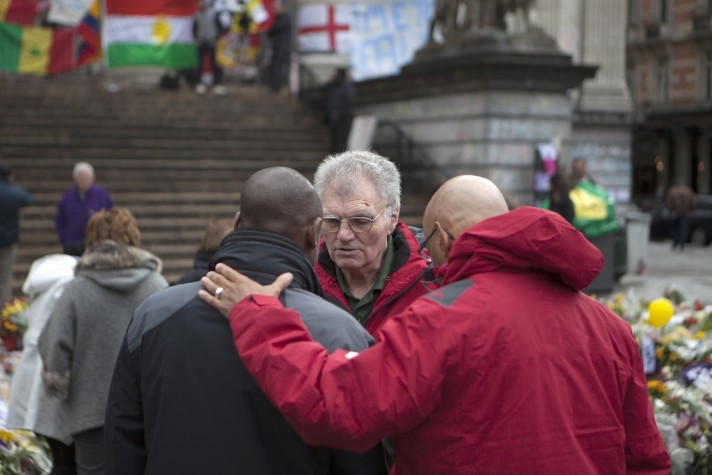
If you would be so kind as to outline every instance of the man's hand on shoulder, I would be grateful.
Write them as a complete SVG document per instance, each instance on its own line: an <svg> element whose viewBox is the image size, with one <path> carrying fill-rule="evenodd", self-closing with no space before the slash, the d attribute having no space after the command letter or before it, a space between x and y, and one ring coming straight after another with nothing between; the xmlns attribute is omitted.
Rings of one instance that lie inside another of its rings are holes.
<svg viewBox="0 0 712 475"><path fill-rule="evenodd" d="M263 286L224 264L220 263L216 265L215 271L211 271L200 280L205 290L199 290L199 298L219 311L226 318L235 304L247 296L252 294L278 297L291 282L293 278L291 273L281 274L271 285Z"/></svg>

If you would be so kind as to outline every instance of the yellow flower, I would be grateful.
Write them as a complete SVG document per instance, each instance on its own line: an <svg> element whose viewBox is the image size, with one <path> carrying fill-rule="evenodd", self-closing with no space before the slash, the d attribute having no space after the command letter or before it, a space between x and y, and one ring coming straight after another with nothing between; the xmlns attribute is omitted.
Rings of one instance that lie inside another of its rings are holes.
<svg viewBox="0 0 712 475"><path fill-rule="evenodd" d="M661 347L657 347L656 350L655 355L656 353L656 358L658 359L662 358L664 351L665 350Z"/></svg>
<svg viewBox="0 0 712 475"><path fill-rule="evenodd" d="M7 445L9 441L16 441L16 437L12 432L1 429L0 430L0 438L5 445Z"/></svg>
<svg viewBox="0 0 712 475"><path fill-rule="evenodd" d="M668 390L666 386L662 381L656 380L650 380L652 381L648 381L648 390L652 392L658 392L663 394L667 394Z"/></svg>
<svg viewBox="0 0 712 475"><path fill-rule="evenodd" d="M705 335L705 332L703 331L698 331L692 338L696 340L700 340L704 339Z"/></svg>

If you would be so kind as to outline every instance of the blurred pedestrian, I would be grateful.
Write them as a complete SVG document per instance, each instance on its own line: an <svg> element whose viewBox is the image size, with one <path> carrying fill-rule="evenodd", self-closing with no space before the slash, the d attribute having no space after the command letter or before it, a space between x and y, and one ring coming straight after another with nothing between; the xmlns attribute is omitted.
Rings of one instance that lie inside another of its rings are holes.
<svg viewBox="0 0 712 475"><path fill-rule="evenodd" d="M32 202L32 196L25 188L14 183L12 176L12 168L9 164L1 163L0 168L0 310L12 296L12 269L16 256L16 249L19 236L19 210Z"/></svg>
<svg viewBox="0 0 712 475"><path fill-rule="evenodd" d="M55 229L65 254L76 256L81 256L85 248L85 240L87 223L93 214L101 210L107 210L113 208L113 202L108 192L100 186L95 184L95 174L93 166L86 162L77 162L73 169L74 186L65 191L57 207L55 218Z"/></svg>
<svg viewBox="0 0 712 475"><path fill-rule="evenodd" d="M225 95L228 91L222 84L223 72L222 68L218 63L216 59L216 43L222 32L222 26L219 14L213 7L212 0L200 0L200 8L194 17L193 30L194 36L198 44L198 78L199 82L196 87L196 92L201 95L207 92L208 85L203 78L205 63L205 58L209 61L212 73L212 90L215 95Z"/></svg>
<svg viewBox="0 0 712 475"><path fill-rule="evenodd" d="M214 254L218 249L223 239L233 228L233 221L229 219L213 219L206 226L202 240L194 257L194 261L193 268L176 280L170 283L174 285L197 281L207 273L209 268L209 263Z"/></svg>
<svg viewBox="0 0 712 475"><path fill-rule="evenodd" d="M575 187L581 183L582 181L586 181L592 184L597 185L596 181L592 178L587 169L587 163L586 159L579 157L572 159L571 167L571 171L569 177L569 184L571 188Z"/></svg>
<svg viewBox="0 0 712 475"><path fill-rule="evenodd" d="M575 214L574 206L573 202L569 196L570 189L566 178L561 172L556 172L550 179L549 204L549 209L559 214L570 223L573 221Z"/></svg>
<svg viewBox="0 0 712 475"><path fill-rule="evenodd" d="M268 67L268 83L270 91L277 94L287 83L288 79L291 54L292 26L291 16L285 9L283 0L276 0L274 4L274 21L267 34L271 47L271 55Z"/></svg>
<svg viewBox="0 0 712 475"><path fill-rule="evenodd" d="M38 348L39 336L49 320L57 301L61 296L64 287L74 276L77 258L63 254L52 254L35 260L23 285L23 293L29 297L30 303L28 310L28 327L23 337L23 348L21 358L13 374L8 407L7 426L14 429L31 430L46 440L52 453L52 470L49 475L76 475L76 466L73 442L68 425L68 414L61 400L47 396L42 384L41 376L42 364Z"/></svg>
<svg viewBox="0 0 712 475"><path fill-rule="evenodd" d="M695 208L696 202L696 197L694 191L681 180L677 180L676 184L669 189L666 198L666 204L672 223L672 234L673 242L672 247L674 251L677 247L682 252L688 237L688 217L690 212Z"/></svg>
<svg viewBox="0 0 712 475"><path fill-rule="evenodd" d="M61 399L68 413L67 427L75 442L78 475L100 475L105 473L104 436L104 421L111 377L120 346L134 310L147 297L168 285L160 274L161 262L156 256L140 248L140 233L135 219L128 209L121 207L95 213L87 225L86 249L77 265L75 278L66 285L39 339L39 348L43 363L43 379L45 388L49 395Z"/></svg>
<svg viewBox="0 0 712 475"><path fill-rule="evenodd" d="M353 117L353 108L356 95L356 91L347 77L347 73L345 68L338 68L327 86L326 99L326 119L330 129L330 145L332 154L346 151Z"/></svg>

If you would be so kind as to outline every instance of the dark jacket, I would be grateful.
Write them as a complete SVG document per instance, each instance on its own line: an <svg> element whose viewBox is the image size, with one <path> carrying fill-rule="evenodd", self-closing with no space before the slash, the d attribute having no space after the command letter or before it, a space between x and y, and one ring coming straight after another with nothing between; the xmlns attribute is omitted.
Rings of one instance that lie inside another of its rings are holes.
<svg viewBox="0 0 712 475"><path fill-rule="evenodd" d="M429 264L417 252L420 243L423 239L421 230L415 228L411 228L404 223L399 221L392 235L393 243L395 250L395 259L386 284L377 298L370 315L364 326L370 334L375 336L379 328L386 322L389 317L402 311L406 308L416 299L427 291L426 287L420 284L421 276ZM346 298L339 285L336 275L335 264L329 255L326 247L322 242L322 248L318 258L317 273L327 299L348 311L349 307Z"/></svg>
<svg viewBox="0 0 712 475"><path fill-rule="evenodd" d="M671 463L654 419L639 349L628 322L579 290L588 286L602 268L603 256L585 237L555 213L526 206L476 223L456 239L442 275L441 287L414 302L406 312L392 317L380 332L381 341L357 355L337 351L330 355L310 340L297 316L271 296L253 296L236 305L229 315L235 343L247 368L307 441L354 449L370 446L379 436L392 435L397 475L548 474L669 474Z"/></svg>
<svg viewBox="0 0 712 475"><path fill-rule="evenodd" d="M177 285L186 283L199 281L209 270L209 263L214 253L198 252L195 255L193 268L169 285Z"/></svg>
<svg viewBox="0 0 712 475"><path fill-rule="evenodd" d="M367 474L384 472L380 451L374 458L307 446L264 395L244 367L234 348L228 321L196 296L201 285L197 282L172 287L148 299L137 309L122 346L115 368L107 413L106 428L107 473L115 475L247 474L252 475ZM323 300L315 272L303 254L292 241L273 233L250 230L236 230L226 237L211 264L222 262L263 283L272 282L277 275L287 271L294 273L294 283L281 295L285 305L300 311L313 337L331 350L339 348L358 350L366 348L373 340L352 317Z"/></svg>
<svg viewBox="0 0 712 475"><path fill-rule="evenodd" d="M0 247L5 247L14 244L18 241L19 231L19 209L30 204L32 200L32 196L26 189L7 180L0 179Z"/></svg>

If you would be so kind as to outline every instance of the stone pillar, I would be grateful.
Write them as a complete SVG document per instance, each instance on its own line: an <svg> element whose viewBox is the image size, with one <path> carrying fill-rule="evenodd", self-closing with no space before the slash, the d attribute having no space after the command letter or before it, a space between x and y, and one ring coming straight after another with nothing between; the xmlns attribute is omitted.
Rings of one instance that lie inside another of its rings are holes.
<svg viewBox="0 0 712 475"><path fill-rule="evenodd" d="M580 103L580 109L585 110L622 110L629 111L632 107L632 103L625 79L625 57L627 10L626 2L619 0L599 0L584 2L583 54L582 63L599 65L598 73L595 78L584 82Z"/></svg>
<svg viewBox="0 0 712 475"><path fill-rule="evenodd" d="M558 44L562 51L572 56L575 63L582 63L582 34L583 8L581 0L538 0L533 14L535 23L542 27L545 31L557 39Z"/></svg>

